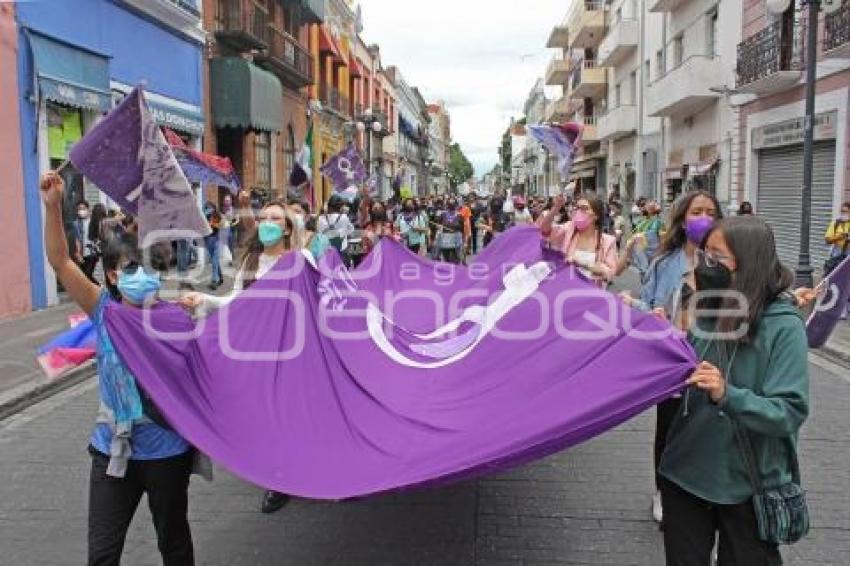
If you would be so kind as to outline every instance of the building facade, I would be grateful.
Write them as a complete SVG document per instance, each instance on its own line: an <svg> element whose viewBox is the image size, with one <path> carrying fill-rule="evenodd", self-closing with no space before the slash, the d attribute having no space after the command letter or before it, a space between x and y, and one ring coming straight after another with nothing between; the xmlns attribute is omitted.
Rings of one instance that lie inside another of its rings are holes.
<svg viewBox="0 0 850 566"><path fill-rule="evenodd" d="M11 72L4 72L4 79L0 84L0 147L4 148L0 155L0 197L4 203L0 210L0 241L4 242L4 268L0 274L0 319L22 314L31 310L33 302L30 289L30 268L27 248L21 241L21 235L27 233L27 220L21 163L22 155L19 104L19 86L17 73ZM15 4L3 2L0 6L0 69L11 70L17 67L18 53L17 28L15 20Z"/></svg>
<svg viewBox="0 0 850 566"><path fill-rule="evenodd" d="M429 132L429 153L432 164L428 194L447 194L450 187L448 176L448 167L450 160L451 132L450 116L443 101L439 101L428 105L428 112L430 117Z"/></svg>
<svg viewBox="0 0 850 566"><path fill-rule="evenodd" d="M525 184L528 196L539 195L549 196L555 192L551 187L551 178L552 164L548 154L537 140L532 136L527 136L525 142L523 167L524 167ZM547 110L549 106L544 89L544 83L542 79L538 79L527 98L524 107L524 114L528 123L535 124L545 121Z"/></svg>
<svg viewBox="0 0 850 566"><path fill-rule="evenodd" d="M193 147L200 148L205 125L202 63L205 35L201 27L199 6L190 0L178 3L167 0L80 0L76 2L16 2L18 111L20 119L20 144L30 283L30 301L33 308L43 308L57 303L57 282L44 254L42 209L38 187L39 176L46 170L57 167L67 159L70 148L134 86L144 84L152 113L159 123L176 131ZM67 219L72 218L78 200L111 204L94 186L70 167L63 172L67 185L65 209Z"/></svg>
<svg viewBox="0 0 850 566"><path fill-rule="evenodd" d="M742 20L743 38L738 47L737 72L734 101L739 104L739 144L732 149L737 163L734 202L750 201L758 214L772 224L775 233L779 255L788 265L796 265L799 251L805 103L805 28L807 12L801 2L790 1L782 12L770 13L763 2L745 0ZM817 48L816 86L810 245L813 267L821 267L828 251L823 238L829 223L837 215L842 203L850 199L850 141L848 137L850 86L850 3L844 2L834 13L820 15L820 33Z"/></svg>
<svg viewBox="0 0 850 566"><path fill-rule="evenodd" d="M406 82L399 68L395 66L389 66L386 71L393 85L398 100L398 134L396 138L396 152L399 158L398 171L401 177L400 188L401 194L424 195L426 191L427 175L426 171L428 130L427 117L427 106L418 91Z"/></svg>

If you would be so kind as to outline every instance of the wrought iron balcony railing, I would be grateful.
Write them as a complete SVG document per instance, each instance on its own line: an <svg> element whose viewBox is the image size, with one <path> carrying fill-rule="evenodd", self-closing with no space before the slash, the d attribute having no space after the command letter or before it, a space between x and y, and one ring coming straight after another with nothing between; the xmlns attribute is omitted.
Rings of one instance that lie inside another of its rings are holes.
<svg viewBox="0 0 850 566"><path fill-rule="evenodd" d="M313 59L309 51L294 38L285 32L269 27L267 31L268 49L254 57L256 61L269 67L285 82L296 89L313 84L314 80L313 65Z"/></svg>
<svg viewBox="0 0 850 566"><path fill-rule="evenodd" d="M738 45L737 50L737 85L740 87L770 76L782 71L798 71L802 66L800 41L797 33L783 32L783 22L778 21L769 25Z"/></svg>
<svg viewBox="0 0 850 566"><path fill-rule="evenodd" d="M838 10L825 16L824 23L824 32L823 47L824 51L831 51L843 46L846 47L850 42L850 2L844 1Z"/></svg>
<svg viewBox="0 0 850 566"><path fill-rule="evenodd" d="M218 39L236 49L243 51L266 48L268 44L269 17L265 8L253 0L218 0L216 5L215 26L215 34Z"/></svg>

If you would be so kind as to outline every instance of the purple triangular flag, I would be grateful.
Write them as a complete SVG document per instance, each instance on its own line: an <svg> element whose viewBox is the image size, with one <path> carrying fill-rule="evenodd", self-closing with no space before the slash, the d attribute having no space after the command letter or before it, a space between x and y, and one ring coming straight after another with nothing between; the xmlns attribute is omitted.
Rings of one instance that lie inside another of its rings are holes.
<svg viewBox="0 0 850 566"><path fill-rule="evenodd" d="M145 101L143 91L138 86L131 93L72 148L69 159L77 169L125 210L139 217L139 239L145 245L155 241L177 239L173 232L190 232L202 236L209 234L210 230L189 184L161 130L152 117Z"/></svg>
<svg viewBox="0 0 850 566"><path fill-rule="evenodd" d="M334 188L337 192L345 191L348 187L362 183L366 180L367 176L364 163L356 149L351 143L346 148L333 156L321 167L321 172L325 175L332 181Z"/></svg>

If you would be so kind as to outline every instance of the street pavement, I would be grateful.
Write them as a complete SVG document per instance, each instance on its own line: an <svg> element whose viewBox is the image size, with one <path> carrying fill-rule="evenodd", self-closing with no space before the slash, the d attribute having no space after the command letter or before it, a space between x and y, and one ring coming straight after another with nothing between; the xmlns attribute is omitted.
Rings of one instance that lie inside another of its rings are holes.
<svg viewBox="0 0 850 566"><path fill-rule="evenodd" d="M259 513L261 490L219 470L213 484L193 477L190 496L191 520L199 565L462 565L489 566L530 564L663 565L662 535L649 517L653 415L651 410L616 429L578 447L503 474L438 489L409 492L339 503L298 500L272 516ZM0 565L62 565L83 562L85 555L86 499L89 462L85 447L97 406L95 380L88 380L0 422ZM850 544L850 419L847 409L850 387L846 370L814 357L812 368L812 415L802 432L801 461L813 517L813 531L806 540L784 551L787 565L846 565ZM124 565L152 565L160 563L148 512L143 503L135 519L126 545Z"/></svg>

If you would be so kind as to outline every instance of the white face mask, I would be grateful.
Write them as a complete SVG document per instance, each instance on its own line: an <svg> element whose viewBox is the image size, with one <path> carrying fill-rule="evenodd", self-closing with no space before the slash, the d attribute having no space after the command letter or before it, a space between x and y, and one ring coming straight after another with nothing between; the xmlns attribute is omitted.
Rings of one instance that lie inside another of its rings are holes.
<svg viewBox="0 0 850 566"><path fill-rule="evenodd" d="M78 210L77 214L80 219L87 219L89 215L89 214L88 210L82 209Z"/></svg>

